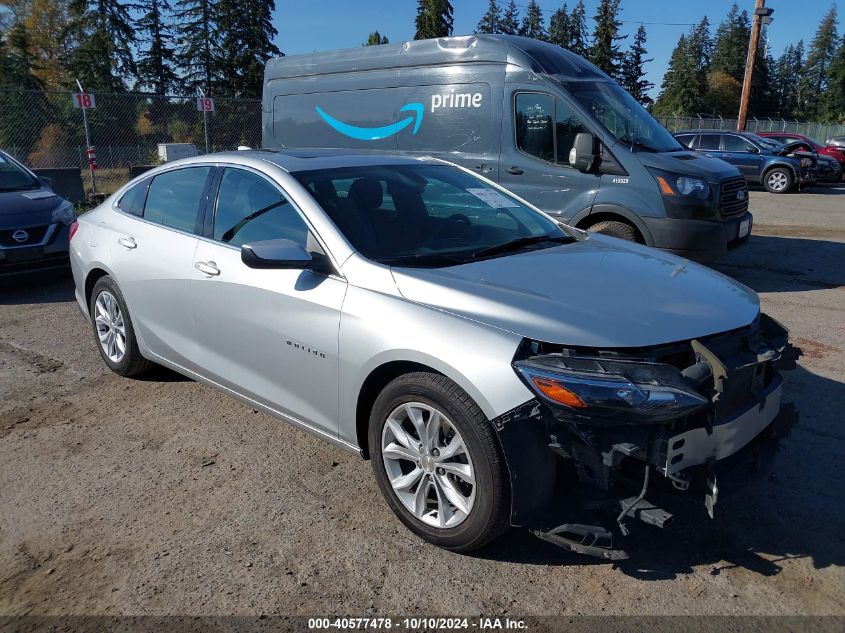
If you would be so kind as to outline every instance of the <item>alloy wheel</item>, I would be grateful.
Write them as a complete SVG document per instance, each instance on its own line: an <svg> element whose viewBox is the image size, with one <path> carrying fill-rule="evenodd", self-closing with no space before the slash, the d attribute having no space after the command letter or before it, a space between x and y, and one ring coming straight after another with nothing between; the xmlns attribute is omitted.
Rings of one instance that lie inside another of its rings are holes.
<svg viewBox="0 0 845 633"><path fill-rule="evenodd" d="M126 330L122 313L114 296L109 291L102 291L98 296L95 303L95 325L102 350L109 360L115 363L120 363L126 352Z"/></svg>
<svg viewBox="0 0 845 633"><path fill-rule="evenodd" d="M382 430L381 447L385 470L394 492L404 507L423 523L438 528L452 528L463 522L469 515L474 505L476 488L473 466L466 444L455 426L444 413L431 406L418 402L409 402L396 407L388 417Z"/></svg>
<svg viewBox="0 0 845 633"><path fill-rule="evenodd" d="M770 174L768 178L768 182L769 186L772 190L779 191L783 190L787 186L788 180L787 176L781 172L775 172Z"/></svg>

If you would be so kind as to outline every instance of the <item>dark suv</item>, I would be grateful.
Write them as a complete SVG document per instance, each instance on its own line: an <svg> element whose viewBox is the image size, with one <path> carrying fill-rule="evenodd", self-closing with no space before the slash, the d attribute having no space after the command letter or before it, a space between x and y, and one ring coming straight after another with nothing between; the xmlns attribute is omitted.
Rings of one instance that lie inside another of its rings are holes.
<svg viewBox="0 0 845 633"><path fill-rule="evenodd" d="M680 142L694 150L726 161L738 167L748 182L760 183L771 193L787 193L802 184L810 184L816 181L816 158L812 153L800 150L793 144L784 145L751 133L722 130L705 130L680 131L674 135Z"/></svg>

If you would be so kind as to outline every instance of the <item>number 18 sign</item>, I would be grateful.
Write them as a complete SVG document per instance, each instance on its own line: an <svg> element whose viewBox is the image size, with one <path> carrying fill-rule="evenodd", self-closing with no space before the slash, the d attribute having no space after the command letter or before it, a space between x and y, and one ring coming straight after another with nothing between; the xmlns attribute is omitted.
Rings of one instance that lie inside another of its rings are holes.
<svg viewBox="0 0 845 633"><path fill-rule="evenodd" d="M197 97L197 110L200 112L214 112L215 108L213 98L207 97Z"/></svg>
<svg viewBox="0 0 845 633"><path fill-rule="evenodd" d="M95 95L85 92L73 93L72 97L74 108L81 109L92 109L96 108Z"/></svg>

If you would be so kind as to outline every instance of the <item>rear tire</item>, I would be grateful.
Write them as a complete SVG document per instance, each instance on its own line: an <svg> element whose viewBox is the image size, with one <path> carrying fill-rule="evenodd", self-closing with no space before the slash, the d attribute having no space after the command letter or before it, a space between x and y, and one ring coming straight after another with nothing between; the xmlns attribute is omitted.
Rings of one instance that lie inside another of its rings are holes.
<svg viewBox="0 0 845 633"><path fill-rule="evenodd" d="M90 300L89 311L96 344L104 361L113 372L125 377L134 376L150 369L154 364L142 356L138 347L131 318L124 298L118 286L110 276L103 276L95 283Z"/></svg>
<svg viewBox="0 0 845 633"><path fill-rule="evenodd" d="M765 173L763 180L763 184L767 192L779 194L786 193L792 190L794 183L793 175L789 169L780 167L776 167Z"/></svg>
<svg viewBox="0 0 845 633"><path fill-rule="evenodd" d="M451 551L466 552L479 548L493 540L508 528L510 511L510 483L507 469L491 424L475 402L456 384L442 375L425 372L417 372L398 377L386 386L376 400L370 416L368 440L374 474L378 485L389 506L406 527L424 540ZM462 446L455 453L451 452L455 446Z"/></svg>
<svg viewBox="0 0 845 633"><path fill-rule="evenodd" d="M637 229L633 226L625 222L613 220L604 220L596 223L589 227L588 230L633 242L642 243L642 239Z"/></svg>

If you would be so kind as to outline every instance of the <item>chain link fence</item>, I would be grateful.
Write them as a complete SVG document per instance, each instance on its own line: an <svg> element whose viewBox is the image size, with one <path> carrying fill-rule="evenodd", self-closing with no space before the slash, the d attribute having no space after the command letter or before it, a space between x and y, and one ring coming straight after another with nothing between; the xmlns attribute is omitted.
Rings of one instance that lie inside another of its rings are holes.
<svg viewBox="0 0 845 633"><path fill-rule="evenodd" d="M129 180L131 171L159 163L158 148L159 143L191 143L202 153L234 149L240 145L261 146L261 101L257 99L214 98L212 112L201 112L195 96L134 94L94 94L93 107L85 110L91 146L95 147L96 168L92 179L88 156L83 110L74 106L74 93L13 90L0 90L0 148L32 168L77 168L81 170L86 193L109 194Z"/></svg>
<svg viewBox="0 0 845 633"><path fill-rule="evenodd" d="M93 107L86 110L90 143L95 149L97 168L92 179L88 159L83 110L75 106L74 93L15 90L0 90L0 148L32 168L72 168L81 170L86 194L113 192L128 180L137 169L158 163L158 144L163 143L191 143L202 153L235 149L240 145L261 147L261 100L255 99L213 98L214 111L200 112L196 96L136 94L94 94ZM823 142L830 137L845 135L845 125L753 118L748 120L746 129L751 132L788 132L802 134ZM698 115L693 117L663 116L656 118L670 130L715 128L736 129L736 119Z"/></svg>
<svg viewBox="0 0 845 633"><path fill-rule="evenodd" d="M831 124L816 122L801 122L794 120L763 118L765 119L749 118L746 124L746 131L753 133L764 132L781 132L798 134L812 138L823 144L828 138L845 135L845 125ZM691 129L713 129L736 130L737 118L725 118L715 115L682 116L656 116L657 120L668 129L673 132Z"/></svg>

